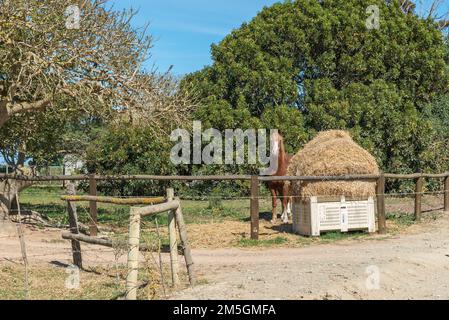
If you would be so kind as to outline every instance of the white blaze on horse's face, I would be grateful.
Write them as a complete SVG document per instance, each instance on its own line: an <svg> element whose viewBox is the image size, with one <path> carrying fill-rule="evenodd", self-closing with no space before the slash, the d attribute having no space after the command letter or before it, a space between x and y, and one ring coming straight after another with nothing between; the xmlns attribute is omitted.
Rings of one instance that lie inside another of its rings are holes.
<svg viewBox="0 0 449 320"><path fill-rule="evenodd" d="M272 134L270 136L270 154L269 158L267 162L269 161L269 167L261 170L260 175L268 176L272 176L276 174L278 170L280 152L281 144L281 137L277 131L278 130L272 130ZM266 144L265 139L261 139L261 137L259 134L259 141L260 145L265 146ZM264 152L259 148L259 156L261 155L260 152ZM261 158L258 159L263 163Z"/></svg>
<svg viewBox="0 0 449 320"><path fill-rule="evenodd" d="M281 151L281 146L282 140L281 142L282 137L280 135L277 130L271 134L271 154L270 158L271 158L270 168L271 166L273 172L272 175L274 175L278 172L279 159Z"/></svg>
<svg viewBox="0 0 449 320"><path fill-rule="evenodd" d="M277 171L278 160L280 155L280 151L281 145L280 146L281 141L281 137L279 133L276 131L274 131L271 136L271 156L272 164L275 163L276 165L276 169L274 173L273 174Z"/></svg>
<svg viewBox="0 0 449 320"><path fill-rule="evenodd" d="M271 155L277 157L279 156L280 148L280 144L278 139L274 139L272 144Z"/></svg>

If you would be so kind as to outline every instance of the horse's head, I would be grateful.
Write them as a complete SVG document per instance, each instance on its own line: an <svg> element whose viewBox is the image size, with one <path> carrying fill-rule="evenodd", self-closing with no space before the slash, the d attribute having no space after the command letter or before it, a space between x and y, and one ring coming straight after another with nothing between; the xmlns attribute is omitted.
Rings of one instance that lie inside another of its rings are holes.
<svg viewBox="0 0 449 320"><path fill-rule="evenodd" d="M277 131L274 131L271 135L271 154L274 156L278 157L278 158L284 154L281 153L284 153L284 139L281 134Z"/></svg>

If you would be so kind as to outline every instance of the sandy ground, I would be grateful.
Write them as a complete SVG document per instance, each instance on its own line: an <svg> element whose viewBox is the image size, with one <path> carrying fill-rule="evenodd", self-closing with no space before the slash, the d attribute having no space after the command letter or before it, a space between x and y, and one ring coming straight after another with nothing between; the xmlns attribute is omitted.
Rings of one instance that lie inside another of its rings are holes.
<svg viewBox="0 0 449 320"><path fill-rule="evenodd" d="M377 236L373 239L360 241L345 241L338 244L314 246L305 248L291 249L241 250L236 249L218 250L195 250L194 255L198 271L203 278L207 280L207 284L183 291L172 297L174 299L449 299L449 217L446 216L432 223L413 226L408 234L386 239Z"/></svg>
<svg viewBox="0 0 449 320"><path fill-rule="evenodd" d="M385 237L377 236L361 240L347 240L334 244L310 246L305 248L211 249L192 250L200 282L197 287L176 293L171 299L449 299L449 217L445 216L436 221L410 227L407 234ZM60 240L61 230L38 230L27 226L25 235L27 246L28 258L31 264L51 264L62 265L71 263L71 254L69 242ZM98 265L114 265L114 250L83 244L83 258L85 264ZM1 237L0 242L0 263L21 263L20 245L17 237ZM122 257L120 262L125 262L126 257Z"/></svg>
<svg viewBox="0 0 449 320"><path fill-rule="evenodd" d="M31 265L36 264L43 264L70 265L72 262L71 246L69 241L63 240L61 238L62 231L58 229L48 229L42 230L31 226L23 225L25 232L25 239L27 255L28 260ZM86 265L112 265L115 261L113 249L86 244L82 244L83 262ZM22 257L20 243L17 236L12 236L6 237L4 236L0 238L0 264L5 262L22 263ZM126 262L126 257L121 257L119 262Z"/></svg>

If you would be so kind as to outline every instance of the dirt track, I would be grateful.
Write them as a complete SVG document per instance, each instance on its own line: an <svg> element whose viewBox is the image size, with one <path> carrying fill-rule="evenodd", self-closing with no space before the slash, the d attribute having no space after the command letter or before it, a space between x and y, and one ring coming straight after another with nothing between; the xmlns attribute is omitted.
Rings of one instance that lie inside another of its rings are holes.
<svg viewBox="0 0 449 320"><path fill-rule="evenodd" d="M172 299L358 299L449 299L449 216L432 223L411 228L411 234L389 239L376 238L359 242L347 241L337 244L295 249L276 249L251 251L234 249L226 250L199 250L194 252L197 268L208 283L175 295ZM368 290L366 284L369 274L366 269L373 266L380 269L380 290Z"/></svg>
<svg viewBox="0 0 449 320"><path fill-rule="evenodd" d="M449 217L445 216L434 222L413 226L408 230L408 234L387 238L377 236L368 240L350 240L328 245L320 245L294 249L206 249L192 251L202 285L177 293L171 299L362 299L449 299ZM53 230L41 231L26 229L27 247L30 262L40 264L55 263L70 263L71 259L69 242L60 242L60 231ZM85 264L113 264L113 255L112 250L91 246L83 246ZM20 248L17 238L3 238L0 242L0 259L2 264L11 261L20 261ZM380 290L368 290L365 284L369 275L366 269L375 267L380 271Z"/></svg>

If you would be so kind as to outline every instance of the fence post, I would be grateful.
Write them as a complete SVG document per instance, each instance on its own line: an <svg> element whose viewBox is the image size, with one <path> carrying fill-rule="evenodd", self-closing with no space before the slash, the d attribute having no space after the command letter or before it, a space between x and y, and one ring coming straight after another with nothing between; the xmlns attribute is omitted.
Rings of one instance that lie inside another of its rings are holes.
<svg viewBox="0 0 449 320"><path fill-rule="evenodd" d="M18 193L16 193L15 196L17 208L18 215L18 219L19 223L17 224L17 228L21 247L22 259L24 263L25 269L25 300L28 300L29 296L29 290L28 269L28 260L27 256L25 238L22 223L21 208L20 206Z"/></svg>
<svg viewBox="0 0 449 320"><path fill-rule="evenodd" d="M97 202L95 201L90 201L89 206L90 204L90 215L91 219L90 232L90 236L94 237L98 235L97 221L98 219ZM97 183L95 178L95 174L93 174L89 176L89 195L92 196L97 196Z"/></svg>
<svg viewBox="0 0 449 320"><path fill-rule="evenodd" d="M382 234L386 234L387 230L386 229L386 222L385 201L385 187L386 181L384 173L381 173L381 175L377 182L377 205L378 219L378 223L379 233Z"/></svg>
<svg viewBox="0 0 449 320"><path fill-rule="evenodd" d="M66 167L64 163L63 167L63 171L62 173L64 177L66 174ZM64 189L66 188L66 180L63 180L62 183L63 190Z"/></svg>
<svg viewBox="0 0 449 320"><path fill-rule="evenodd" d="M449 214L449 174L444 180L444 213Z"/></svg>
<svg viewBox="0 0 449 320"><path fill-rule="evenodd" d="M128 260L127 265L128 271L126 285L126 300L137 300L138 278L139 255L140 235L140 218L139 208L134 207L130 209L130 223L129 228L128 251Z"/></svg>
<svg viewBox="0 0 449 320"><path fill-rule="evenodd" d="M79 231L77 213L76 204L67 200L67 206L69 218L70 232L73 234L79 234ZM82 259L81 246L79 240L71 240L73 260L74 264L80 269L82 269ZM66 184L67 188L67 195L75 195L76 193L75 185L73 182L69 182Z"/></svg>
<svg viewBox="0 0 449 320"><path fill-rule="evenodd" d="M423 177L419 177L421 178L416 179L415 199L415 218L416 222L421 222L422 218L422 203L423 183Z"/></svg>
<svg viewBox="0 0 449 320"><path fill-rule="evenodd" d="M258 176L252 176L251 181L251 201L250 205L251 225L251 239L256 240L260 239L259 238L259 185Z"/></svg>
<svg viewBox="0 0 449 320"><path fill-rule="evenodd" d="M178 245L176 231L176 222L175 213L172 209L168 214L169 241L170 249L170 260L171 264L172 282L173 287L177 287L180 283L179 278L178 249ZM174 189L167 189L167 201L172 201L174 198Z"/></svg>
<svg viewBox="0 0 449 320"><path fill-rule="evenodd" d="M177 198L179 202L179 206L175 212L177 222L179 231L180 238L182 242L183 252L188 273L189 279L191 286L194 286L196 282L196 277L194 269L194 264L191 252L191 248L188 239L186 226L183 215L180 200Z"/></svg>

